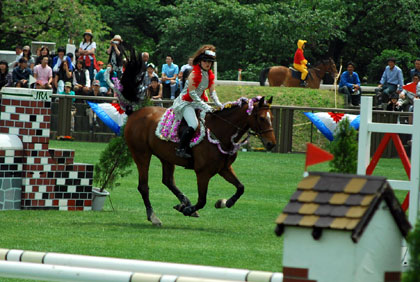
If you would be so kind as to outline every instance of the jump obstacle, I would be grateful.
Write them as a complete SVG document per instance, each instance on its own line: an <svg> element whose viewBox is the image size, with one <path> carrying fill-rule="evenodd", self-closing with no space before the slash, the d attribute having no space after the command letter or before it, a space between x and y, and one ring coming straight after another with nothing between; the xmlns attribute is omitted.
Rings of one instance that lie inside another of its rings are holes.
<svg viewBox="0 0 420 282"><path fill-rule="evenodd" d="M398 190L404 190L409 191L409 207L408 205L409 215L409 222L414 227L418 217L419 203L420 173L420 100L415 98L414 104L413 121L413 125L405 124L394 124L376 123L372 122L372 97L362 97L361 102L358 155L358 159L357 174L363 175L372 173L388 141L392 139L406 171L409 179L408 181L387 179L393 189ZM372 132L386 133L372 160L370 160L370 152L371 136ZM400 137L396 134L412 134L411 159L411 165L410 163L401 142ZM408 204L405 200L406 206Z"/></svg>
<svg viewBox="0 0 420 282"><path fill-rule="evenodd" d="M7 209L45 209L68 210L92 210L92 191L93 165L87 164L74 163L74 150L54 149L49 148L49 144L51 117L51 90L44 90L2 87L1 92L0 140L0 210Z"/></svg>
<svg viewBox="0 0 420 282"><path fill-rule="evenodd" d="M205 282L218 281L283 282L283 274L269 272L206 266L137 260L65 254L40 252L6 249L0 249L0 276L9 277L48 279L54 279L57 281L70 281L68 280L73 281L151 281L162 282L201 281Z"/></svg>

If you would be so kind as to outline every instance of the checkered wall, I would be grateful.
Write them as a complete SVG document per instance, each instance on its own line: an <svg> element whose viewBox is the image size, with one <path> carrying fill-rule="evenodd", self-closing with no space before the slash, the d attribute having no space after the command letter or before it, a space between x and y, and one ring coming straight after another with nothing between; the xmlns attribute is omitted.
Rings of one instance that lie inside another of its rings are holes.
<svg viewBox="0 0 420 282"><path fill-rule="evenodd" d="M21 169L21 186L22 190L21 199L21 209L28 209L86 210L91 210L92 198L93 165L87 164L74 163L74 150L50 149L49 144L51 109L51 99L35 100L35 95L15 96L3 93L1 100L0 133L16 135L20 138L23 144L22 154L16 151L13 156L13 163L9 163L12 159L8 159L8 165L1 156L7 153L0 150L0 165ZM11 151L6 154L12 155Z"/></svg>

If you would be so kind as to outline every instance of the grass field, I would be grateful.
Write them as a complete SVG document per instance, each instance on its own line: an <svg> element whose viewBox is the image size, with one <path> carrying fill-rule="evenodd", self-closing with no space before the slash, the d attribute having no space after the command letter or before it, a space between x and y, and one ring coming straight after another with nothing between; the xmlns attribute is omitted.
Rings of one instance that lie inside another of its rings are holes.
<svg viewBox="0 0 420 282"><path fill-rule="evenodd" d="M217 199L231 197L235 188L216 175L210 182L207 206L200 213L200 218L186 217L171 208L178 201L161 182L161 168L157 159L153 158L150 170L151 201L156 213L164 223L162 227L154 227L146 219L143 203L137 189L137 174L133 164L133 172L126 178L122 180L122 185L110 192L113 208L108 200L103 212L20 211L2 211L0 217L0 248L7 248L138 259L209 265L272 271L282 271L282 239L274 235L274 221L288 201L302 176L305 156L301 154L281 154L254 152L240 152L234 167L238 176L245 185L245 193L233 208L221 210L213 208ZM50 148L75 149L75 161L94 164L107 144L77 142L51 141ZM178 186L194 203L197 196L195 177L193 171L177 168L175 178ZM386 175L396 179L406 179L401 163L398 159L383 159L379 163L374 175ZM329 171L328 163L312 166L310 170ZM398 198L403 199L405 193L397 192Z"/></svg>

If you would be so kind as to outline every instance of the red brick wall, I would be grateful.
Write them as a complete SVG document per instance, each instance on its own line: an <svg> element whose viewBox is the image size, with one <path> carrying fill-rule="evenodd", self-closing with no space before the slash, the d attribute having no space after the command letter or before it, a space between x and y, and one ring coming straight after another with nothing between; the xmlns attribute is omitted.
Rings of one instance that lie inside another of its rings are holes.
<svg viewBox="0 0 420 282"><path fill-rule="evenodd" d="M2 96L1 103L0 133L17 135L23 142L23 157L17 158L17 162L21 161L23 165L22 182L22 209L48 209L71 210L91 210L93 165L87 164L74 164L74 150L49 149L51 110L51 101L35 101L30 97L26 98Z"/></svg>

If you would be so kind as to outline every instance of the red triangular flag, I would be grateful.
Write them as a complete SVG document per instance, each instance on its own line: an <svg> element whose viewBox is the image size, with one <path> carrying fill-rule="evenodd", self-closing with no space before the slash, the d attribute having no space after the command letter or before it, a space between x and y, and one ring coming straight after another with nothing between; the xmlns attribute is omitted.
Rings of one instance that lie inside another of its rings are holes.
<svg viewBox="0 0 420 282"><path fill-rule="evenodd" d="M305 170L306 172L308 166L320 163L331 160L335 157L330 153L316 146L311 143L307 143L306 159L305 166Z"/></svg>
<svg viewBox="0 0 420 282"><path fill-rule="evenodd" d="M413 82L408 84L407 84L403 86L403 90L404 89L410 92L415 93L416 93L416 91L417 83Z"/></svg>

